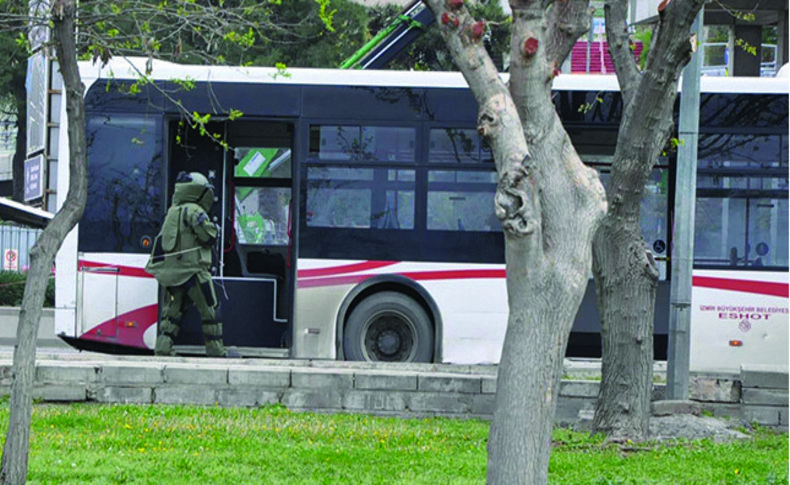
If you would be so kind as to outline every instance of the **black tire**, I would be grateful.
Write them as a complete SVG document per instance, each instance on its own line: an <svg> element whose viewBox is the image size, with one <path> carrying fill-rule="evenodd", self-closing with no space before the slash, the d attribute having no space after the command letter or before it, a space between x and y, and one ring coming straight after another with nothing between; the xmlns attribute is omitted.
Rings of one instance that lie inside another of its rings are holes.
<svg viewBox="0 0 790 485"><path fill-rule="evenodd" d="M382 292L367 297L353 310L346 322L343 338L343 347L346 360L361 361L419 362L431 362L434 348L434 334L430 319L424 309L413 299L403 294L395 292Z"/></svg>

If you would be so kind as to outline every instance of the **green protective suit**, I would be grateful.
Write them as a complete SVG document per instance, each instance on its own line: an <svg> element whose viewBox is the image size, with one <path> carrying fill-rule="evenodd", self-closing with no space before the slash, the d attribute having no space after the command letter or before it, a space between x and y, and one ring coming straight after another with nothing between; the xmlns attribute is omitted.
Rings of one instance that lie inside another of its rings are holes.
<svg viewBox="0 0 790 485"><path fill-rule="evenodd" d="M182 317L189 304L194 304L200 315L207 356L222 357L227 355L222 339L222 324L216 320L216 310L218 303L211 276L212 253L211 249L219 231L208 215L214 198L213 188L205 176L196 172L186 174L182 172L177 176L172 205L166 215L162 228L154 243L154 248L145 269L154 276L164 290L164 300L161 307L159 329L155 349L155 355L174 355L173 343L179 332Z"/></svg>

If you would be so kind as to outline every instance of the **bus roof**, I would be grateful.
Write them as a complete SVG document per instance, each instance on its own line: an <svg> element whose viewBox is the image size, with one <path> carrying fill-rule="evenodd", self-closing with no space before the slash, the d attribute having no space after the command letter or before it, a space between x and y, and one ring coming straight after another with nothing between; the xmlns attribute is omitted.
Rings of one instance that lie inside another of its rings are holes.
<svg viewBox="0 0 790 485"><path fill-rule="evenodd" d="M352 70L305 68L288 68L284 70L266 67L211 66L197 65L187 65L136 57L112 59L104 66L86 61L79 64L84 84L89 86L99 78L137 79L145 72L147 63L150 62L151 72L150 76L154 80L188 79L199 82L227 82L308 85L349 85L366 86L466 88L467 84L460 72L442 72L379 70ZM786 79L749 77L706 77L701 77L701 91L713 93L765 93L788 94L788 84ZM596 74L564 74L555 79L553 89L560 90L601 91L619 91L616 75ZM506 82L508 74L504 73L503 78Z"/></svg>

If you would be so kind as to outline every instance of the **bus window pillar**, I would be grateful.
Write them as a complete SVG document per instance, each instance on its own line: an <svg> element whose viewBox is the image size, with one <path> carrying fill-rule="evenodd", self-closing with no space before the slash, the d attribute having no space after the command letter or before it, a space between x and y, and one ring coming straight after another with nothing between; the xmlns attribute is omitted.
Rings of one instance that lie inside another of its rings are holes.
<svg viewBox="0 0 790 485"><path fill-rule="evenodd" d="M735 45L732 51L733 64L733 68L732 72L734 76L749 76L760 77L760 67L762 56L761 50L762 38L762 25L743 25L735 23L734 32ZM748 48L756 48L756 52L750 52Z"/></svg>

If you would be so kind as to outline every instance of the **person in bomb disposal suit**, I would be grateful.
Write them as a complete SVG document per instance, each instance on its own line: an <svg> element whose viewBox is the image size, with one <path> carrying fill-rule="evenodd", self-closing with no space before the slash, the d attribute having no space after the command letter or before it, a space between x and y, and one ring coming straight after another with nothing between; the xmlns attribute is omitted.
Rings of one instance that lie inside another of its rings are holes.
<svg viewBox="0 0 790 485"><path fill-rule="evenodd" d="M181 171L176 178L172 204L165 217L161 231L156 237L151 255L145 269L156 278L164 292L155 350L155 355L174 355L173 343L179 332L182 317L190 303L194 304L201 317L202 329L207 355L211 357L239 357L238 352L226 350L223 341L222 324L216 320L218 302L210 271L212 260L212 247L218 235L218 229L208 215L214 200L213 186L204 175L198 172L186 173Z"/></svg>

